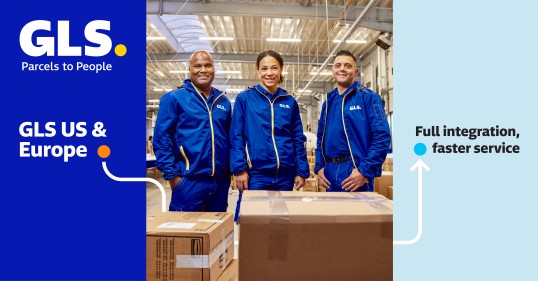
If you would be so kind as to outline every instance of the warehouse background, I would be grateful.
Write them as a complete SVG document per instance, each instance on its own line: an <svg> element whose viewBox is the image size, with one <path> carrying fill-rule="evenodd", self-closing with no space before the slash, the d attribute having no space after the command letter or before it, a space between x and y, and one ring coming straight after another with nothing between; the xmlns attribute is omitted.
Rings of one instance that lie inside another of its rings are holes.
<svg viewBox="0 0 538 281"><path fill-rule="evenodd" d="M393 32L393 1L338 0L322 1L303 0L245 1L147 1L146 54L147 137L152 134L161 95L182 85L184 79L188 78L188 60L192 51L205 50L212 53L216 66L216 72L213 86L226 92L233 104L236 95L247 87L258 84L255 61L258 54L269 49L279 52L285 59L284 75L286 79L281 87L294 94L300 105L304 131L316 133L319 114L324 94L335 87L331 73L332 57L339 49L348 49L357 57L360 73L357 80L381 95L384 102L387 116L392 128L393 72L392 60L393 52L392 42Z"/></svg>

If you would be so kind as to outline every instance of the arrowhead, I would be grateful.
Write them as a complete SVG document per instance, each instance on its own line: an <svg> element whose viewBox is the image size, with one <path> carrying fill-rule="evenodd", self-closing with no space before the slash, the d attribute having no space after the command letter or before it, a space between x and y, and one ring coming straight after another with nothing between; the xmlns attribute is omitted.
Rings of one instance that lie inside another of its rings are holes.
<svg viewBox="0 0 538 281"><path fill-rule="evenodd" d="M412 171L416 170L418 168L422 169L423 168L427 171L431 170L430 169L420 158L410 169Z"/></svg>

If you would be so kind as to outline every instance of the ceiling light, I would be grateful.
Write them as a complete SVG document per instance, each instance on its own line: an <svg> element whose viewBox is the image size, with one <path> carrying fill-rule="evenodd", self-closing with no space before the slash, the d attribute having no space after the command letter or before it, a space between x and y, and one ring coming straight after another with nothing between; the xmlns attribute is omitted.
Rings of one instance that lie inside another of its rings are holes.
<svg viewBox="0 0 538 281"><path fill-rule="evenodd" d="M168 88L154 88L153 91L158 92L169 92L173 90L169 88Z"/></svg>
<svg viewBox="0 0 538 281"><path fill-rule="evenodd" d="M246 89L226 89L226 92L240 92Z"/></svg>
<svg viewBox="0 0 538 281"><path fill-rule="evenodd" d="M313 91L311 90L298 90L299 93L310 93Z"/></svg>
<svg viewBox="0 0 538 281"><path fill-rule="evenodd" d="M158 105L146 105L147 108L157 108L160 106Z"/></svg>
<svg viewBox="0 0 538 281"><path fill-rule="evenodd" d="M267 38L266 40L269 42L301 42L301 39L295 38Z"/></svg>
<svg viewBox="0 0 538 281"><path fill-rule="evenodd" d="M368 42L365 40L344 40L345 43L348 43L363 44ZM343 40L333 40L334 43L339 43Z"/></svg>
<svg viewBox="0 0 538 281"><path fill-rule="evenodd" d="M157 99L151 99L153 100L148 100L148 102L153 103L158 103L161 101Z"/></svg>
<svg viewBox="0 0 538 281"><path fill-rule="evenodd" d="M309 74L313 75L317 75L315 74L322 75L326 75L324 76L332 75L332 72L328 71L318 72L314 71Z"/></svg>
<svg viewBox="0 0 538 281"><path fill-rule="evenodd" d="M241 74L241 71L233 71L227 70L229 71L224 70L222 71L216 71L217 75L218 73L227 74Z"/></svg>
<svg viewBox="0 0 538 281"><path fill-rule="evenodd" d="M199 37L199 40L216 41L216 40L225 41L230 41L235 39L232 37Z"/></svg>
<svg viewBox="0 0 538 281"><path fill-rule="evenodd" d="M157 70L156 73L160 75L162 77L166 76L159 70Z"/></svg>
<svg viewBox="0 0 538 281"><path fill-rule="evenodd" d="M187 70L170 70L172 71L168 71L172 74L182 74L189 73L189 71Z"/></svg>
<svg viewBox="0 0 538 281"><path fill-rule="evenodd" d="M282 73L283 75L287 75L288 73L288 71L283 71Z"/></svg>
<svg viewBox="0 0 538 281"><path fill-rule="evenodd" d="M146 40L166 40L166 37L158 36L150 36L146 37Z"/></svg>

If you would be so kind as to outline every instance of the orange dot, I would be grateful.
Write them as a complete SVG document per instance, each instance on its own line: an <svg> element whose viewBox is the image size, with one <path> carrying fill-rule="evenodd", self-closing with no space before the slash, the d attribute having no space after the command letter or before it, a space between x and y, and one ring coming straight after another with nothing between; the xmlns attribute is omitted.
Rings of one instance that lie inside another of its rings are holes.
<svg viewBox="0 0 538 281"><path fill-rule="evenodd" d="M106 145L101 145L98 149L97 153L101 158L105 158L109 157L109 156L111 152L110 148Z"/></svg>

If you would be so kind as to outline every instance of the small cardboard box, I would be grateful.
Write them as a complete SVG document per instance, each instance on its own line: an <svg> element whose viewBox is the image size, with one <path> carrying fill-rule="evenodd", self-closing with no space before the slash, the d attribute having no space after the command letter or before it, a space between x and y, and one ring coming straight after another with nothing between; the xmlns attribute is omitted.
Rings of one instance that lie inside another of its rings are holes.
<svg viewBox="0 0 538 281"><path fill-rule="evenodd" d="M218 281L238 281L238 261L236 260L232 260L230 264L229 264L221 275L217 280Z"/></svg>
<svg viewBox="0 0 538 281"><path fill-rule="evenodd" d="M230 183L232 190L237 190L237 185L236 180L234 175L232 175L231 178L231 183Z"/></svg>
<svg viewBox="0 0 538 281"><path fill-rule="evenodd" d="M240 218L241 236L239 246L239 280L273 281L278 280L306 280L310 281L345 280L392 281L393 269L392 202L379 194L367 193L329 192L331 193L258 191L247 190L243 194Z"/></svg>
<svg viewBox="0 0 538 281"><path fill-rule="evenodd" d="M307 178L306 181L305 186L303 186L302 191L307 192L317 192L318 190L317 178Z"/></svg>
<svg viewBox="0 0 538 281"><path fill-rule="evenodd" d="M146 280L151 281L155 280L208 281L215 281L234 257L233 232L234 234L233 215L229 213L173 212L155 212L147 215L146 248Z"/></svg>
<svg viewBox="0 0 538 281"><path fill-rule="evenodd" d="M314 171L315 165L315 163L309 163L309 169L310 171Z"/></svg>
<svg viewBox="0 0 538 281"><path fill-rule="evenodd" d="M374 190L378 193L388 198L388 192L387 187L393 185L393 174L394 173L390 172L383 171L381 177L376 177L374 180Z"/></svg>

